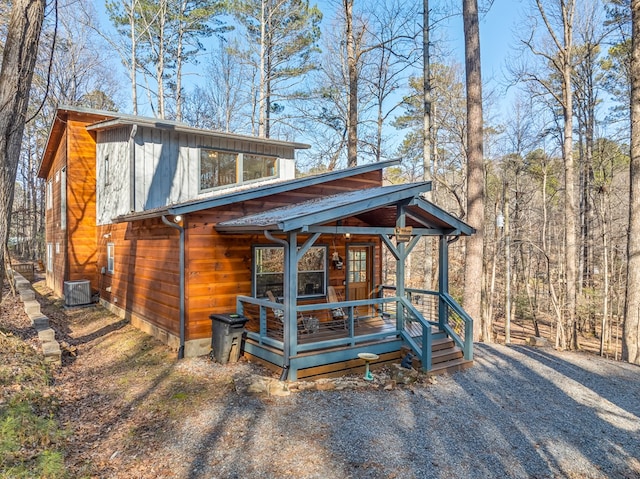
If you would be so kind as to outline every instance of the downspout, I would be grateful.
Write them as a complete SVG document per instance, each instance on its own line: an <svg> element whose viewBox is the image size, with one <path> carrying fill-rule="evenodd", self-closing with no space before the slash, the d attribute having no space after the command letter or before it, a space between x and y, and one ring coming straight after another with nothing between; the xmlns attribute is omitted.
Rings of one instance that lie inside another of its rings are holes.
<svg viewBox="0 0 640 479"><path fill-rule="evenodd" d="M283 358L282 373L280 377L280 381L285 381L288 376L290 365L290 345L288 340L286 340L288 331L290 326L289 324L285 324L285 329L284 336L285 340L283 343ZM271 241L279 244L284 247L285 256L284 261L287 266L289 259L289 245L287 241L273 236L268 230L264 230L264 236ZM285 296L285 306L287 303L287 299ZM287 290L285 287L285 294ZM287 317L286 313L284 317ZM286 272L286 265L285 270Z"/></svg>
<svg viewBox="0 0 640 479"><path fill-rule="evenodd" d="M135 203L136 199L135 191L136 187L135 180L135 143L134 139L137 133L138 125L134 124L131 129L129 145L130 175L130 207L129 211L134 212L136 207Z"/></svg>
<svg viewBox="0 0 640 479"><path fill-rule="evenodd" d="M180 342L178 352L178 359L184 359L185 339L185 258L185 241L184 228L180 225L167 219L165 215L161 217L164 224L179 231L179 268L180 272L179 281L180 300L179 311L179 328Z"/></svg>

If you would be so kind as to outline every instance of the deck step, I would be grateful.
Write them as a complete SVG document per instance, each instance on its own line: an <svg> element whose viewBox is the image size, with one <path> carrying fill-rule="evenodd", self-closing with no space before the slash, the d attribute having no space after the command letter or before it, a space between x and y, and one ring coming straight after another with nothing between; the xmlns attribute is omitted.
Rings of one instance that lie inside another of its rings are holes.
<svg viewBox="0 0 640 479"><path fill-rule="evenodd" d="M458 347L451 347L453 348L444 349L432 352L432 365L452 361L459 359L463 357L463 351Z"/></svg>
<svg viewBox="0 0 640 479"><path fill-rule="evenodd" d="M458 359L441 363L435 364L430 371L426 372L430 376L444 374L449 374L467 369L473 366L473 360L466 360L462 358Z"/></svg>
<svg viewBox="0 0 640 479"><path fill-rule="evenodd" d="M454 347L454 342L451 338L447 337L446 337L438 339L434 339L432 342L432 351L437 351Z"/></svg>

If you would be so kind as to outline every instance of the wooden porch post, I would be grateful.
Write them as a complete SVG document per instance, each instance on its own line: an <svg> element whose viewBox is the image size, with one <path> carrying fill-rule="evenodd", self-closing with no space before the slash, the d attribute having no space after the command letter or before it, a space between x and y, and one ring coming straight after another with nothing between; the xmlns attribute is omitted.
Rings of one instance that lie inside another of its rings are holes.
<svg viewBox="0 0 640 479"><path fill-rule="evenodd" d="M448 258L448 245L447 238L444 234L439 237L439 266L438 279L439 301L438 321L440 329L443 329L444 324L447 322L447 306L442 297L442 295L449 293L449 281Z"/></svg>
<svg viewBox="0 0 640 479"><path fill-rule="evenodd" d="M297 369L290 366L290 357L297 354L297 285L298 281L297 274L298 267L297 254L297 232L290 232L288 235L288 250L285 255L284 276L284 329L284 333L283 337L284 341L283 353L285 356L285 364L289 366L288 379L295 381L297 378Z"/></svg>
<svg viewBox="0 0 640 479"><path fill-rule="evenodd" d="M405 297L405 275L406 247L405 243L396 241L396 245L398 253L398 257L396 263L396 295L399 297ZM406 226L406 214L403 205L398 205L397 210L396 227L403 228ZM397 303L396 312L396 327L398 330L402 330L404 326L403 309L401 308L399 303Z"/></svg>

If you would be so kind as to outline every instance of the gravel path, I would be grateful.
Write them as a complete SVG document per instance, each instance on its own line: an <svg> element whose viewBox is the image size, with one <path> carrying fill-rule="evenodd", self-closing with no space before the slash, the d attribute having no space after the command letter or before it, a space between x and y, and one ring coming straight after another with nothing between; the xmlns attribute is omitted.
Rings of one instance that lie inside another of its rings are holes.
<svg viewBox="0 0 640 479"><path fill-rule="evenodd" d="M464 372L437 378L436 384L401 388L390 391L374 390L300 392L287 397L266 399L234 394L176 425L169 445L158 450L153 458L160 471L171 470L170 476L189 479L220 478L490 478L640 478L640 368L583 354L567 353L516 346L477 345L475 366Z"/></svg>

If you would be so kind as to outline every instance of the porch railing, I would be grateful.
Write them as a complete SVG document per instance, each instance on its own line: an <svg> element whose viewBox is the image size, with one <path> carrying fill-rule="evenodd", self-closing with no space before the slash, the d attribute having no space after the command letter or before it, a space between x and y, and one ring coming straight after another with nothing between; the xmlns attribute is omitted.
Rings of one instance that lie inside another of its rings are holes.
<svg viewBox="0 0 640 479"><path fill-rule="evenodd" d="M297 304L295 313L297 318L295 342L289 352L293 356L300 353L350 346L388 338L401 337L414 351L422 362L423 368L428 371L432 366L431 356L434 332L443 331L462 349L465 359L472 359L472 340L473 320L450 295L426 290L406 289L404 298L397 296L395 286L379 286L370 299L329 303ZM281 315L276 311L283 311L283 304L246 296L237 296L237 312L251 318L248 336L259 344L284 352L284 325ZM334 319L331 312L340 309L345 313L341 319ZM377 318L376 326L366 327L373 318Z"/></svg>

